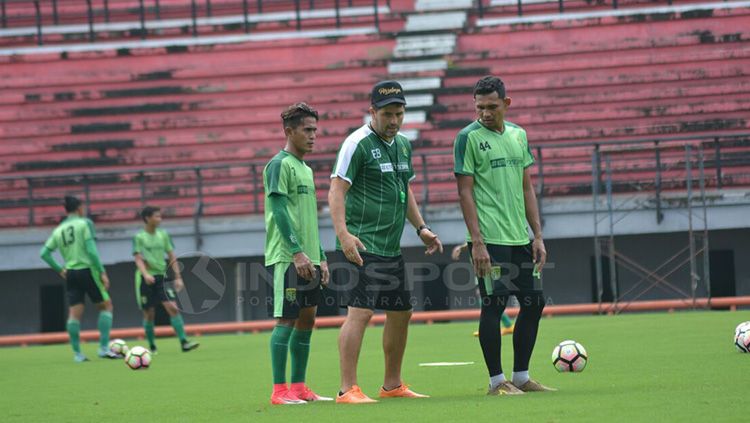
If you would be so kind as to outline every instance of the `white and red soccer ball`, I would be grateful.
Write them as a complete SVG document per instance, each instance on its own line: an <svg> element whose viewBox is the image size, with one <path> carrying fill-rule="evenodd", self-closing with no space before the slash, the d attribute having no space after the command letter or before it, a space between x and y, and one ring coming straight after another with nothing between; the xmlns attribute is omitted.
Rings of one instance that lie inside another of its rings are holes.
<svg viewBox="0 0 750 423"><path fill-rule="evenodd" d="M136 346L129 350L129 351L125 357L125 362L128 367L134 370L143 370L148 369L151 363L151 352L147 349L140 346Z"/></svg>
<svg viewBox="0 0 750 423"><path fill-rule="evenodd" d="M738 351L745 353L750 353L750 321L746 321L741 323L736 327L734 337L734 344Z"/></svg>
<svg viewBox="0 0 750 423"><path fill-rule="evenodd" d="M585 369L588 359L588 354L583 346L579 343L572 340L565 340L556 346L552 353L552 365L560 372L580 372Z"/></svg>

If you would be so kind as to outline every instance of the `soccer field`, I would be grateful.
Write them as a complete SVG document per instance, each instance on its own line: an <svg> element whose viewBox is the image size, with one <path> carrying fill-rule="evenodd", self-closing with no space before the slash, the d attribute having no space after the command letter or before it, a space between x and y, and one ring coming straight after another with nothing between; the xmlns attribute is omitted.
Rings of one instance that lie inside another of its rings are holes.
<svg viewBox="0 0 750 423"><path fill-rule="evenodd" d="M531 366L532 377L561 391L512 397L485 397L487 376L477 339L470 335L476 323L456 323L412 326L404 364L404 379L416 390L433 396L423 400L393 399L370 405L337 405L333 403L317 403L298 406L272 406L268 403L271 383L268 347L269 333L202 337L197 352L180 353L175 339L159 339L159 354L148 371L130 371L123 362L93 358L90 363L74 364L68 345L0 349L3 393L0 400L4 421L350 421L402 421L473 420L512 418L517 421L575 422L588 421L743 421L748 414L744 408L750 373L750 354L740 354L730 342L737 323L750 319L750 312L690 312L605 316L544 318ZM323 329L314 334L307 382L322 395L333 396L338 388L338 355L336 345L337 329ZM383 363L380 341L381 327L368 328L360 361L359 380L364 393L375 397L382 381ZM551 365L550 355L554 345L565 339L575 339L586 347L591 357L585 372L578 374L558 374ZM506 335L503 346L505 373L512 371L512 339ZM420 362L475 362L459 367L419 367ZM95 357L95 344L83 344L83 352ZM130 346L144 343L130 339Z"/></svg>

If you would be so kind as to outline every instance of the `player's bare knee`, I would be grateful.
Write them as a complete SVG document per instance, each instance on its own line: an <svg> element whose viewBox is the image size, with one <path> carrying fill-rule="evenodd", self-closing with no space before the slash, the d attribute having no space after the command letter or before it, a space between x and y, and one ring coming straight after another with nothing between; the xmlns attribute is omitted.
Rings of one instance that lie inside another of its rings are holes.
<svg viewBox="0 0 750 423"><path fill-rule="evenodd" d="M389 311L386 312L386 318L395 320L401 322L408 322L411 318L412 314L412 310L410 308L409 310Z"/></svg>
<svg viewBox="0 0 750 423"><path fill-rule="evenodd" d="M356 324L365 325L369 322L373 315L374 311L370 309L350 307L347 314L346 320Z"/></svg>
<svg viewBox="0 0 750 423"><path fill-rule="evenodd" d="M107 311L112 312L113 310L113 306L111 300L107 300L97 304L96 306L99 311Z"/></svg>
<svg viewBox="0 0 750 423"><path fill-rule="evenodd" d="M178 315L179 314L179 310L174 302L164 302L163 305L165 309L165 310L170 317L174 317Z"/></svg>

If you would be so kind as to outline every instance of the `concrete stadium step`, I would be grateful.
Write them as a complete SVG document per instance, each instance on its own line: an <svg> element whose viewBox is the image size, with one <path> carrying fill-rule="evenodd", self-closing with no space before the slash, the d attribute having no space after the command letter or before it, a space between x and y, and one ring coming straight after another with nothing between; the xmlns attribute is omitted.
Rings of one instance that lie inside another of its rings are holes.
<svg viewBox="0 0 750 423"><path fill-rule="evenodd" d="M273 49L210 50L203 53L166 55L146 58L134 56L126 56L111 60L82 60L60 61L53 68L41 63L20 63L0 67L1 89L26 87L86 85L95 82L99 84L145 80L175 80L236 75L263 75L281 72L287 73L295 71L293 57L310 57L305 69L334 71L350 66L361 66L369 61L385 67L383 60L388 57L395 44L391 39L372 43L345 43L345 50L340 43L293 48ZM297 68L295 72L302 75L306 73ZM81 72L80 68L87 68L89 72Z"/></svg>
<svg viewBox="0 0 750 423"><path fill-rule="evenodd" d="M750 116L750 97L745 93L739 94L728 94L720 98L672 99L653 99L623 102L603 103L591 105L569 105L561 110L558 106L546 107L517 107L508 114L511 118L528 126L546 123L560 123L590 122L601 120L645 118L656 116L673 116L676 122L686 117L700 114L717 113L747 112ZM439 122L443 120L462 120L469 121L475 118L475 110L466 110L446 113L432 113L432 118Z"/></svg>
<svg viewBox="0 0 750 423"><path fill-rule="evenodd" d="M616 24L627 24L641 22L662 22L668 20L712 17L716 18L746 13L750 5L745 1L721 2L709 2L698 0L689 0L676 5L663 4L649 5L635 4L631 6L618 3L618 9L595 6L589 10L572 10L561 13L557 11L552 11L539 13L532 10L529 14L524 8L524 16L506 15L472 19L471 25L480 28L490 28L508 31L515 27L522 26L528 30L559 28L581 26L596 26Z"/></svg>
<svg viewBox="0 0 750 423"><path fill-rule="evenodd" d="M587 69L571 71L565 71L549 74L533 74L527 77L520 75L511 75L503 79L507 87L516 90L553 90L558 88L581 87L607 87L618 85L675 81L689 81L713 78L745 77L750 76L750 58L742 58L736 60L732 59L693 63L681 63L643 67L623 67L609 68L604 72L598 69ZM461 87L472 86L477 81L477 76L444 78L444 87Z"/></svg>
<svg viewBox="0 0 750 423"><path fill-rule="evenodd" d="M586 86L580 87L533 90L518 90L508 85L508 94L513 100L512 108L526 107L530 108L539 107L561 106L591 104L612 102L657 99L687 99L739 93L750 93L750 80L746 76L696 80L686 84L682 81L672 81L610 86L605 90L596 90ZM461 94L436 94L436 101L448 111L464 110L472 107L471 86L466 86Z"/></svg>
<svg viewBox="0 0 750 423"><path fill-rule="evenodd" d="M257 112L278 114L289 105L302 101L306 101L315 107L323 120L334 119L348 113L366 114L370 103L364 97L372 86L363 86L359 92L334 92L318 89L312 94L300 96L298 90L278 92L274 91L248 94L247 92L233 93L208 93L166 95L151 99L127 97L96 100L63 101L42 104L38 103L19 105L0 105L0 121L25 122L53 119L59 122L67 118L86 116L92 117L151 113L155 114L173 111L191 111L224 110L231 113L234 108L250 114ZM406 95L410 110L432 106L434 102L433 96L428 94Z"/></svg>
<svg viewBox="0 0 750 423"><path fill-rule="evenodd" d="M602 69L631 66L652 66L668 64L717 60L727 60L750 57L750 42L731 42L718 44L700 44L683 46L625 50L613 55L611 51L601 52L571 53L549 56L543 56L516 58L494 58L483 53L477 54L465 55L461 58L454 57L452 70L459 72L463 69L485 69L489 72L504 75L528 73L547 73L568 70L579 70L595 68Z"/></svg>

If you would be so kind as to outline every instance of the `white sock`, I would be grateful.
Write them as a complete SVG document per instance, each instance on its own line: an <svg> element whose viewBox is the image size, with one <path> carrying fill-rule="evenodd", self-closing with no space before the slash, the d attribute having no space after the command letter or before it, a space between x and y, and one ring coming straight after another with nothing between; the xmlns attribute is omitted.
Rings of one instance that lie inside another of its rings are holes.
<svg viewBox="0 0 750 423"><path fill-rule="evenodd" d="M490 388L492 389L505 382L507 380L502 372L501 374L493 376L490 377Z"/></svg>
<svg viewBox="0 0 750 423"><path fill-rule="evenodd" d="M524 385L524 384L530 380L529 371L527 370L528 371L514 372L512 374L512 382L515 386L519 387Z"/></svg>

